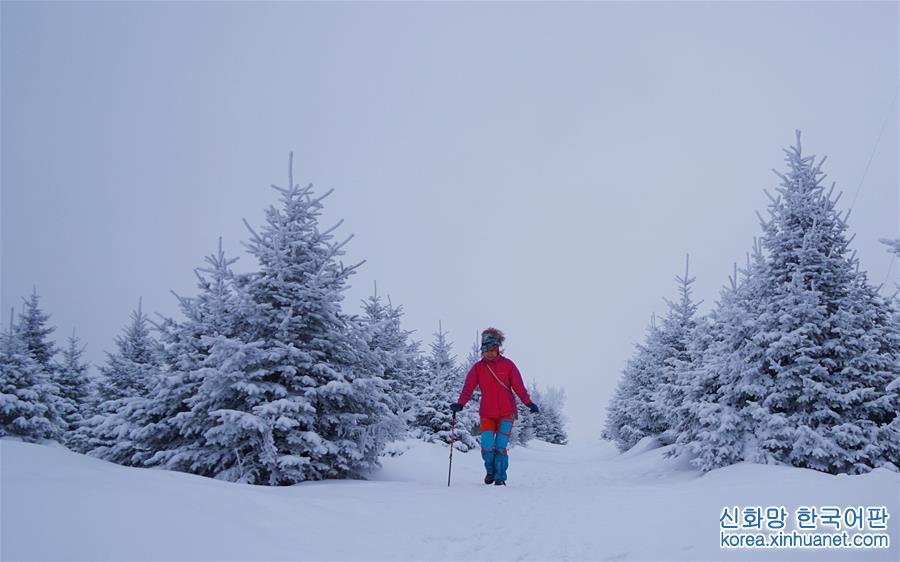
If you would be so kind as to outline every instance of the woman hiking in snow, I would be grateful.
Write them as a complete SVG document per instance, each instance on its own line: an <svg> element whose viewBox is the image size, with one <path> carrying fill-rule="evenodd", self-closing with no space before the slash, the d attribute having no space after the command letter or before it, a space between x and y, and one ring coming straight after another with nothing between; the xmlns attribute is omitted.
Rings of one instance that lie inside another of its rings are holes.
<svg viewBox="0 0 900 562"><path fill-rule="evenodd" d="M495 328L488 328L482 332L481 339L482 359L474 364L468 373L458 400L449 407L454 415L461 410L469 400L477 385L481 390L480 414L481 444L482 456L486 469L485 484L506 485L508 461L507 446L517 410L513 390L532 413L537 413L539 408L531 399L519 371L513 362L501 354L500 347L505 338L501 331Z"/></svg>

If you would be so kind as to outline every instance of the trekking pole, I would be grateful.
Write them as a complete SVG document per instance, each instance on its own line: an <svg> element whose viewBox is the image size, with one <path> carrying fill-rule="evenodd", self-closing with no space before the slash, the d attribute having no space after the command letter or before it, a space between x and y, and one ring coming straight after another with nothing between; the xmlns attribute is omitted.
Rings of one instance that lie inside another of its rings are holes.
<svg viewBox="0 0 900 562"><path fill-rule="evenodd" d="M452 458L454 439L454 434L456 418L456 413L454 412L452 416L451 429L450 449L449 456L448 481L448 488L450 485L450 480L452 468Z"/></svg>

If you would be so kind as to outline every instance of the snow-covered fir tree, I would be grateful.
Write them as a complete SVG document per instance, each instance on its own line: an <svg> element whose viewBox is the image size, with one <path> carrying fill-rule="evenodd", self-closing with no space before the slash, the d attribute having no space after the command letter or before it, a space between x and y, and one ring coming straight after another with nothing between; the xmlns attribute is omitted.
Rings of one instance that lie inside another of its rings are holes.
<svg viewBox="0 0 900 562"><path fill-rule="evenodd" d="M134 438L135 424L133 420L142 418L141 412L149 406L148 398L160 375L160 350L157 342L150 332L150 325L139 301L138 308L132 313L130 322L116 339L114 353L107 352L107 362L101 367L93 415L85 420L71 436L70 443L75 449L112 462L129 465L139 464L143 451Z"/></svg>
<svg viewBox="0 0 900 562"><path fill-rule="evenodd" d="M535 382L531 384L531 395L534 402L538 404L541 409L539 415L534 416L534 426L535 438L551 443L563 445L567 443L567 434L565 430L565 416L563 411L566 398L564 389L555 387L540 388Z"/></svg>
<svg viewBox="0 0 900 562"><path fill-rule="evenodd" d="M254 421L255 407L265 405L263 392L270 392L273 383L265 379L269 372L265 367L264 340L252 340L252 331L235 331L202 336L201 342L208 347L208 354L190 377L202 382L196 392L187 402L189 412L177 414L175 420L183 439L187 440L188 444L172 451L164 450L149 462L165 461L164 466L233 482L271 484L269 463L277 463L277 452L270 432L261 432ZM247 310L242 310L240 296L233 318L236 329L254 308L251 302Z"/></svg>
<svg viewBox="0 0 900 562"><path fill-rule="evenodd" d="M752 445L757 440L751 415L766 391L760 383L759 370L764 360L764 350L754 338L756 332L754 316L758 311L761 301L759 272L764 265L759 245L755 244L752 260L748 257L747 269L739 271L736 265L728 284L720 291L720 298L711 314L698 322L691 348L694 355L698 352L701 356L684 390L684 402L678 409L676 429L678 433L675 452L691 451L693 464L704 471L734 463L744 459L748 443Z"/></svg>
<svg viewBox="0 0 900 562"><path fill-rule="evenodd" d="M48 323L51 316L40 309L40 300L35 287L30 298L24 300L24 305L18 320L17 327L20 337L25 345L28 352L48 374L52 374L53 368L53 360L57 352L56 344L49 337L56 329Z"/></svg>
<svg viewBox="0 0 900 562"><path fill-rule="evenodd" d="M694 463L705 470L739 461L778 462L834 473L859 473L881 466L896 470L898 462L900 390L892 385L900 369L897 325L891 319L892 309L870 284L848 247L847 222L836 209L837 199L822 187L821 162L802 154L798 134L797 145L785 151L788 168L776 197L770 196L769 219L762 222L763 234L746 271L745 280L725 291L712 319L708 336L709 350L686 401L694 424L684 423L679 441L698 455Z"/></svg>
<svg viewBox="0 0 900 562"><path fill-rule="evenodd" d="M684 395L700 357L692 347L696 325L696 313L699 305L691 297L693 279L689 275L689 257L686 257L684 276L676 276L680 298L675 302L667 300L668 312L659 325L653 320L643 343L637 346L634 356L627 363L619 384L608 406L606 423L602 436L615 441L620 450L626 450L646 436L658 436L667 443L675 441L680 409L684 401Z"/></svg>
<svg viewBox="0 0 900 562"><path fill-rule="evenodd" d="M405 426L411 425L418 409L419 396L414 387L423 369L419 342L410 339L411 332L403 329L401 323L403 312L401 306L394 306L388 298L386 304L378 294L376 285L373 295L362 303L364 313L363 324L367 329L366 340L370 349L384 369L384 378L389 384L389 393L392 403L392 411L402 419Z"/></svg>
<svg viewBox="0 0 900 562"><path fill-rule="evenodd" d="M435 333L431 346L431 353L426 360L426 369L418 387L422 400L422 406L415 419L414 426L419 436L425 441L451 443L451 433L452 414L449 408L451 403L456 402L465 377L452 354L452 345L439 324L439 330ZM458 415L454 433L454 447L461 451L467 451L479 446L466 423L460 423ZM466 408L471 408L472 404L467 404Z"/></svg>
<svg viewBox="0 0 900 562"><path fill-rule="evenodd" d="M66 347L62 350L59 362L55 369L56 373L55 381L58 387L61 401L61 414L65 422L66 440L70 437L70 433L77 429L89 411L92 388L91 381L88 375L88 363L82 359L86 349L73 330L72 334L67 340Z"/></svg>
<svg viewBox="0 0 900 562"><path fill-rule="evenodd" d="M509 442L511 447L520 446L525 446L536 437L534 414L519 400L516 400L516 418L511 433Z"/></svg>
<svg viewBox="0 0 900 562"><path fill-rule="evenodd" d="M216 377L220 374L211 359L213 344L238 337L244 325L241 320L240 297L234 286L234 276L231 267L238 259L225 257L220 237L217 252L206 257L205 266L195 269L199 292L194 298L176 295L184 318L180 322L167 317L157 326L162 347L161 359L164 368L140 418L133 420L136 426L135 439L142 447L142 464L215 477L220 471L222 453L206 441L205 433L216 424L212 412L223 406L209 396L234 395L235 391L220 387Z"/></svg>
<svg viewBox="0 0 900 562"><path fill-rule="evenodd" d="M891 300L893 306L894 312L895 325L897 325L900 330L900 281L896 285L897 290L894 294ZM891 240L887 239L882 239L879 241L888 246L888 251L895 255L898 258L900 258L900 239L895 239ZM900 387L900 376L890 386L894 388Z"/></svg>
<svg viewBox="0 0 900 562"><path fill-rule="evenodd" d="M659 334L663 364L658 374L659 378L655 402L664 415L667 436L664 440L669 443L675 439L674 429L677 424L679 408L684 402L685 389L689 385L700 357L692 348L692 344L695 340L696 314L701 303L693 301L691 286L696 279L689 276L689 256L685 257L685 276L676 276L675 280L678 285L679 298L676 302L667 300L668 312L662 321Z"/></svg>
<svg viewBox="0 0 900 562"><path fill-rule="evenodd" d="M27 340L22 336L27 332L14 324L12 312L8 328L0 334L0 436L14 436L30 442L38 442L62 438L65 430L65 422L60 413L62 409L58 395L58 390L51 380L49 374L33 354Z"/></svg>
<svg viewBox="0 0 900 562"><path fill-rule="evenodd" d="M848 249L847 224L836 208L837 198L823 188L822 162L802 154L799 131L796 146L785 151L788 170L769 209L770 217L763 224L762 245L766 253L765 283L766 289L757 328L766 350L765 374L769 389L762 403L763 415L770 417L784 416L788 429L780 439L773 438L761 444L761 449L779 461L829 472L863 472L877 466L898 467L889 429L900 410L900 393L886 390L898 372L898 334L888 305L859 269L857 259Z"/></svg>
<svg viewBox="0 0 900 562"><path fill-rule="evenodd" d="M259 233L246 224L252 235L246 249L256 258L259 269L237 279L246 323L240 338L212 334L203 390L197 398L195 408L204 402L218 407L208 413L216 422L204 434L207 443L216 449L216 477L230 480L271 485L287 485L310 479L357 477L378 465L378 458L386 443L401 434L402 422L391 410L390 384L383 377L383 369L367 345L364 328L340 309L348 279L358 266L345 266L339 259L348 240L338 243L333 240L334 227L320 231L318 221L325 195L316 197L311 186L294 185L291 156L288 187L273 186L281 196L280 206L267 209L265 223Z"/></svg>
<svg viewBox="0 0 900 562"><path fill-rule="evenodd" d="M888 450L887 457L900 458L900 424L900 416L896 416L892 422L883 430L886 435L882 441L888 444L887 448ZM899 333L900 331L900 283L896 283L897 290L894 294L892 300L894 324ZM892 240L881 240L896 257L900 258L900 239ZM900 372L891 383L889 383L886 389L889 392L900 392ZM900 466L900 464L895 459L894 464Z"/></svg>
<svg viewBox="0 0 900 562"><path fill-rule="evenodd" d="M667 429L666 414L661 408L657 400L659 384L659 375L665 364L665 358L662 352L662 333L653 316L643 343L637 345L632 358L627 362L618 385L608 405L606 422L601 436L615 442L619 449L623 451L632 447L644 437L658 435Z"/></svg>

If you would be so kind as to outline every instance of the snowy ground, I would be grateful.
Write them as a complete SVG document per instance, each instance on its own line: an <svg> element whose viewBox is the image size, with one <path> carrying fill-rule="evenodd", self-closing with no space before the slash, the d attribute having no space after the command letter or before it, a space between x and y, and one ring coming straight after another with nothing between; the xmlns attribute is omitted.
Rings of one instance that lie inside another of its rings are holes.
<svg viewBox="0 0 900 562"><path fill-rule="evenodd" d="M542 560L898 560L900 476L882 469L863 476L835 476L794 468L741 464L701 475L680 462L663 459L660 451L643 444L621 456L608 443L594 442L559 447L538 442L512 450L509 487L484 486L478 453L454 454L453 485L447 488L447 448L409 441L404 455L385 459L384 468L367 481L324 481L279 488L238 485L175 472L121 467L54 447L0 439L1 497L0 558L8 560ZM890 550L786 550L736 551L719 549L719 516L725 506L783 505L792 513L798 505L825 506L886 505L889 511Z"/></svg>

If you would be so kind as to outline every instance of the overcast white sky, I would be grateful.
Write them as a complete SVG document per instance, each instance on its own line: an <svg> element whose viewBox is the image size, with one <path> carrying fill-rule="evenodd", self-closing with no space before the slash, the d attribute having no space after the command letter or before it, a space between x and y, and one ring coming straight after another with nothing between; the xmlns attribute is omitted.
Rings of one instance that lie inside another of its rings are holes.
<svg viewBox="0 0 900 562"><path fill-rule="evenodd" d="M440 320L464 356L478 330L494 324L508 333L507 351L528 380L567 389L573 437L597 437L602 426L605 405L652 312L662 313L690 251L698 298L712 306L735 261L741 261L760 231L754 210L765 210L764 188L775 189L783 153L801 128L807 152L829 157L824 169L844 192L843 209L857 196L850 221L859 257L875 284L897 280L897 267L877 239L898 235L898 3L339 3L3 3L2 14L2 307L7 311L36 285L61 339L75 327L98 364L142 296L145 309L173 315L178 309L169 289L192 295L195 268L223 236L227 252L242 255L243 217L256 226L277 194L267 186L286 183L288 152L295 151L295 180L336 191L326 202L326 223L345 218L340 234L355 234L345 261L366 260L346 298L349 311L377 285L406 311L406 326L428 343ZM238 269L252 268L250 256L242 256Z"/></svg>

